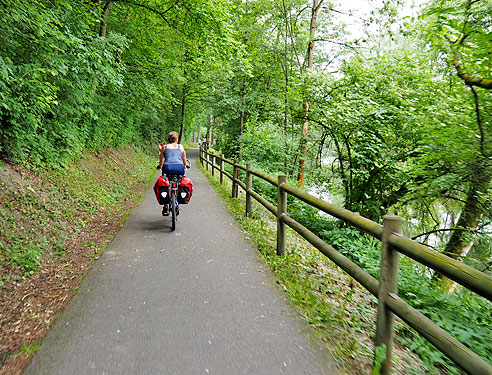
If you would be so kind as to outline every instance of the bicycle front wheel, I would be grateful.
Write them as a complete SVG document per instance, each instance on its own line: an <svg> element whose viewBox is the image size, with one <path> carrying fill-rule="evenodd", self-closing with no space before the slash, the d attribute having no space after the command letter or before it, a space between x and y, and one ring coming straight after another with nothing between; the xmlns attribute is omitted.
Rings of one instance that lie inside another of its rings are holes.
<svg viewBox="0 0 492 375"><path fill-rule="evenodd" d="M171 210L172 222L171 230L174 231L176 227L177 216L176 213L177 208L176 205L176 197L174 189L171 193L171 199L170 206Z"/></svg>

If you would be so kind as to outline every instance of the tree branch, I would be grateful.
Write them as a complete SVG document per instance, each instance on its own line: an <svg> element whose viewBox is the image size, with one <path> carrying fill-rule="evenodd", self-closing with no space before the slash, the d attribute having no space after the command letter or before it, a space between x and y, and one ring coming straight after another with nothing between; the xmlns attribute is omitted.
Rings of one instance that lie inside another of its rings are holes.
<svg viewBox="0 0 492 375"><path fill-rule="evenodd" d="M445 198L457 201L464 204L467 202L459 198L449 195L445 195L444 198ZM465 193L467 192L460 191L460 192Z"/></svg>
<svg viewBox="0 0 492 375"><path fill-rule="evenodd" d="M324 0L320 0L316 8L315 9L316 12L318 12L322 5Z"/></svg>
<svg viewBox="0 0 492 375"><path fill-rule="evenodd" d="M329 39L319 38L312 41L315 42L328 42L334 44L335 44L352 49L356 51L358 47L359 48L363 48L359 46L354 46L349 44L345 42L339 42Z"/></svg>
<svg viewBox="0 0 492 375"><path fill-rule="evenodd" d="M127 3L136 7L139 7L147 10L156 14L160 16L165 23L173 29L177 31L182 34L188 38L191 36L176 26L171 23L165 16L165 12L166 13L174 7L177 3L177 2L174 4L169 8L164 11L159 11L158 9L148 6L144 4L137 3L133 1L129 0L117 0L119 1Z"/></svg>
<svg viewBox="0 0 492 375"><path fill-rule="evenodd" d="M485 141L485 137L483 125L480 112L479 101L478 96L475 89L474 90L473 86L469 86L473 94L474 99L475 109L476 119L480 134L480 151L482 155L482 156L486 156L485 153L484 145Z"/></svg>
<svg viewBox="0 0 492 375"><path fill-rule="evenodd" d="M329 11L343 15L347 15L348 16L357 18L361 20L365 21L367 20L359 16L352 14L353 13L344 12L337 10L331 7L325 7L324 9L328 10Z"/></svg>
<svg viewBox="0 0 492 375"><path fill-rule="evenodd" d="M411 239L414 240L420 237L425 236L432 234L441 232L460 231L466 231L475 232L475 230L472 230L464 228L450 228L448 229L439 229L426 232L420 234L412 237Z"/></svg>
<svg viewBox="0 0 492 375"><path fill-rule="evenodd" d="M459 52L455 52L454 55L453 63L459 77L464 81L466 85L471 86L469 87L475 86L487 89L492 89L492 79L487 79L479 77L474 77L464 71L461 64Z"/></svg>

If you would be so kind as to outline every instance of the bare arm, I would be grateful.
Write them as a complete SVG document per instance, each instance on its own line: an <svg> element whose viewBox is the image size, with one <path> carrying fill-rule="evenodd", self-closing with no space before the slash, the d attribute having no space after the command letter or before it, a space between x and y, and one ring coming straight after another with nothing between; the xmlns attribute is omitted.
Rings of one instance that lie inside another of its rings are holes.
<svg viewBox="0 0 492 375"><path fill-rule="evenodd" d="M187 160L186 156L186 152L184 148L184 146L180 146L183 147L183 152L182 157L183 165L185 166L187 165L186 160Z"/></svg>
<svg viewBox="0 0 492 375"><path fill-rule="evenodd" d="M159 146L159 169L161 169L163 164L164 154L165 145L161 146L163 147Z"/></svg>

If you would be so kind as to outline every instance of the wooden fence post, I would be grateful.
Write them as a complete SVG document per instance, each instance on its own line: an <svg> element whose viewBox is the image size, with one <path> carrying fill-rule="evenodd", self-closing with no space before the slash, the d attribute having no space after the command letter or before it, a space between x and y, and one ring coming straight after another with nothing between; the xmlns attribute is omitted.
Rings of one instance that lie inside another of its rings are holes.
<svg viewBox="0 0 492 375"><path fill-rule="evenodd" d="M252 190L252 178L253 176L250 171L252 168L252 163L247 163L246 166L246 217L251 216L252 210L252 198L250 194L249 193L250 190Z"/></svg>
<svg viewBox="0 0 492 375"><path fill-rule="evenodd" d="M283 255L285 252L285 232L286 228L284 223L280 219L281 215L286 214L287 210L287 193L281 188L281 184L286 183L287 181L287 176L282 174L278 176L278 198L277 221L277 247L276 251L277 255Z"/></svg>
<svg viewBox="0 0 492 375"><path fill-rule="evenodd" d="M208 172L209 168L209 155L208 151L204 152L206 153L206 169Z"/></svg>
<svg viewBox="0 0 492 375"><path fill-rule="evenodd" d="M232 184L232 195L231 193L232 198L237 198L238 194L238 185L236 181L237 181L239 172L239 168L237 166L237 160L235 160L233 165Z"/></svg>
<svg viewBox="0 0 492 375"><path fill-rule="evenodd" d="M215 163L216 157L214 153L212 156L212 164L211 166L212 176L216 175L215 174Z"/></svg>
<svg viewBox="0 0 492 375"><path fill-rule="evenodd" d="M378 347L382 348L386 347L386 354L383 363L375 363L375 367L381 365L380 373L384 375L389 375L391 372L391 359L393 343L394 326L394 314L390 311L385 302L386 298L392 295L397 295L398 287L398 279L399 253L393 249L388 244L388 238L392 233L401 234L402 218L394 215L386 215L384 218L384 225L382 241L382 247L380 273L379 281L380 285L378 295L378 307L375 344L377 352ZM380 356L375 356L376 361L381 361Z"/></svg>
<svg viewBox="0 0 492 375"><path fill-rule="evenodd" d="M238 181L239 181L239 177L240 169L239 167L236 168L235 181ZM235 189L235 198L238 198L239 184L236 182ZM235 162L238 166L239 164L239 160L236 160Z"/></svg>
<svg viewBox="0 0 492 375"><path fill-rule="evenodd" d="M224 179L224 154L221 155L220 168L220 183L221 185L225 182L223 181Z"/></svg>

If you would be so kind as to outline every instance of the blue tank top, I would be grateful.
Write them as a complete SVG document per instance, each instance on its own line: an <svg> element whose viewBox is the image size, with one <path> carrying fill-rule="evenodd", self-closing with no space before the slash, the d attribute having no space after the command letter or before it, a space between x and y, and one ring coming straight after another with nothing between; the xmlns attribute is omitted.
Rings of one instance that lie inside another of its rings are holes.
<svg viewBox="0 0 492 375"><path fill-rule="evenodd" d="M166 147L164 150L164 154L165 160L164 164L183 164L182 155L183 155L183 151L179 145L178 148L174 149Z"/></svg>

